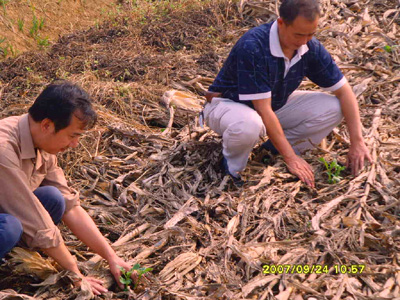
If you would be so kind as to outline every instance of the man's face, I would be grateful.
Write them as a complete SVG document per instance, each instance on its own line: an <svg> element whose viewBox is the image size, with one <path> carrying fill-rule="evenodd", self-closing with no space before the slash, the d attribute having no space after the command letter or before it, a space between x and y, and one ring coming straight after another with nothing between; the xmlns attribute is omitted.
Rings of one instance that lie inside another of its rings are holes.
<svg viewBox="0 0 400 300"><path fill-rule="evenodd" d="M70 124L65 128L55 132L54 123L48 119L43 120L41 125L42 127L42 132L45 136L44 142L40 146L41 149L51 154L56 154L64 151L69 148L73 148L77 147L79 143L79 139L85 131L85 123L81 121L73 114Z"/></svg>
<svg viewBox="0 0 400 300"><path fill-rule="evenodd" d="M314 21L310 21L302 16L298 16L290 25L286 24L281 18L278 19L279 37L282 49L285 51L294 51L298 49L303 45L304 45L311 40L317 29L318 25L319 17L317 17Z"/></svg>

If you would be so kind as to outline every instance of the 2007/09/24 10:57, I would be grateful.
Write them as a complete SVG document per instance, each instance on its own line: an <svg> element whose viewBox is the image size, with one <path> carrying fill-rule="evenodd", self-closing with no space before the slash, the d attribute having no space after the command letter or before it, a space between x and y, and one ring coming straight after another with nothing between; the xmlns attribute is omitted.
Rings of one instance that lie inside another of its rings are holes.
<svg viewBox="0 0 400 300"><path fill-rule="evenodd" d="M294 264L288 264L280 265L282 264L275 265L263 265L263 274L313 274L311 273L320 274L325 274L329 273L330 269L328 265L322 265L314 264L310 265ZM365 265L360 264L358 265L333 265L333 273L342 274L361 274L365 269Z"/></svg>

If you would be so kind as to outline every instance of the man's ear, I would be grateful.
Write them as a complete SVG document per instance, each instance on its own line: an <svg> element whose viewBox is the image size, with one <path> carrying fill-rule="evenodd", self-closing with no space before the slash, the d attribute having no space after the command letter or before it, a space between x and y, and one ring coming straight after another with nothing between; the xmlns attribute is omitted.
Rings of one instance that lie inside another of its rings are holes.
<svg viewBox="0 0 400 300"><path fill-rule="evenodd" d="M45 119L43 119L40 124L41 132L44 133L54 133L55 129L54 122L47 118Z"/></svg>
<svg viewBox="0 0 400 300"><path fill-rule="evenodd" d="M277 20L278 25L281 26L285 23L284 22L282 18L280 16Z"/></svg>

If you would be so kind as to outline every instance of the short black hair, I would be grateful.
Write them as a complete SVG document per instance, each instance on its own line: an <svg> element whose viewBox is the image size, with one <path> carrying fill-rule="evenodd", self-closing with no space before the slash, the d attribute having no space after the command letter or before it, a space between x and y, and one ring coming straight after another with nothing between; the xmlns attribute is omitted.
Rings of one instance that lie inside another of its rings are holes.
<svg viewBox="0 0 400 300"><path fill-rule="evenodd" d="M89 129L93 127L97 120L97 115L92 106L92 101L88 93L79 86L68 81L55 81L47 86L36 99L32 106L29 109L29 114L35 122L40 122L45 119L48 118L54 123L56 132L69 126L73 115L81 121L85 123L85 129Z"/></svg>
<svg viewBox="0 0 400 300"><path fill-rule="evenodd" d="M318 0L283 0L279 9L279 13L284 22L289 25L292 24L295 19L300 15L310 21L314 21L317 17L321 16L320 6Z"/></svg>

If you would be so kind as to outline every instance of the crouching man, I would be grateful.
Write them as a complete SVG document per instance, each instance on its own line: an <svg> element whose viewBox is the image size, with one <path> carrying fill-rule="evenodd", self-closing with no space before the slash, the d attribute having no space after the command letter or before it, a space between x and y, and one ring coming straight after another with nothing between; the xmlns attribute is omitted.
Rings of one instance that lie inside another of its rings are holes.
<svg viewBox="0 0 400 300"><path fill-rule="evenodd" d="M349 149L347 163L355 176L364 165L364 161L371 161L371 157L363 139L358 104L355 96L348 82L328 52L314 36L318 26L320 11L318 0L283 0L279 10L280 16L276 21L253 28L243 35L233 48L206 96L208 103L203 111L204 119L211 129L223 137L223 166L226 174L231 176L236 185L244 184L239 174L246 166L249 155L261 136L268 135L269 140L262 146L273 153L280 153L287 165L290 172L297 176L308 185L314 187L314 175L312 167L299 155L306 150L313 148L339 124L344 116L349 131L351 144ZM296 91L305 76L326 91L335 94L307 91Z"/></svg>
<svg viewBox="0 0 400 300"><path fill-rule="evenodd" d="M64 268L73 272L90 283L93 293L98 295L107 291L100 280L82 275L74 258L70 253L64 243L57 224L62 220L78 238L95 252L107 260L111 271L120 286L119 278L120 274L119 266L129 269L130 265L119 258L99 231L93 221L84 209L80 206L78 193L68 187L63 171L57 164L56 154L70 148L74 148L78 146L79 139L86 130L94 126L97 116L93 109L89 95L79 87L69 82L61 82L48 85L30 108L28 114L10 117L0 120L0 260L19 242L25 243L28 247L42 250Z"/></svg>

